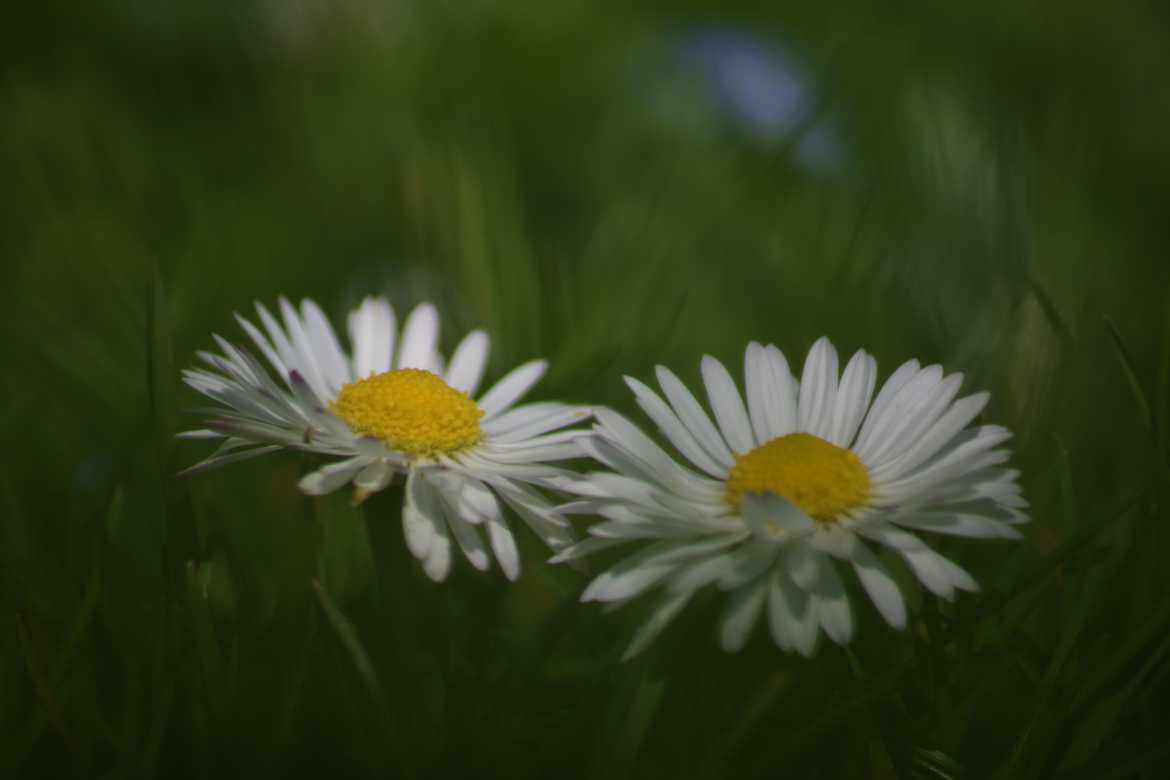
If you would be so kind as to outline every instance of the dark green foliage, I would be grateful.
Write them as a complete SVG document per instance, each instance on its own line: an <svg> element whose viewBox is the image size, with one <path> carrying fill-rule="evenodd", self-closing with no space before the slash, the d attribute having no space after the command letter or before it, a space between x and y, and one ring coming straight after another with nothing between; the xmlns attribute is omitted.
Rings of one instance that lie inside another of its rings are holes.
<svg viewBox="0 0 1170 780"><path fill-rule="evenodd" d="M1160 3L1040 5L1011 2L906 3L774 4L773 14L724 16L783 42L817 85L819 108L838 122L849 159L836 173L813 173L795 161L793 137L764 142L732 123L662 105L671 37L713 19L695 4L328 2L40 3L0 13L0 254L0 363L0 777L290 776L1160 778L1166 774L1170 656L1170 230L1163 195L1170 177L1170 13ZM386 293L400 310L425 297L441 304L446 346L475 324L492 333L491 377L536 354L553 362L537 397L605 403L639 418L621 379L665 362L693 382L703 352L738 367L748 339L769 340L796 357L824 332L844 351L872 350L885 377L904 358L938 361L994 394L986 417L1009 426L1034 519L1022 543L931 540L979 579L983 593L940 604L902 577L913 615L906 632L889 631L862 597L853 599L860 634L848 650L825 644L812 662L778 652L760 632L740 655L723 654L715 640L718 594L703 593L641 657L618 661L649 604L637 602L610 615L576 602L588 575L542 564L548 553L524 536L520 582L458 566L446 585L433 585L403 547L397 487L354 509L345 494L310 500L294 487L312 459L280 454L182 480L173 475L207 453L198 443L174 441L201 402L178 378L214 333L243 340L231 314L280 295L315 297L336 318L369 293Z"/></svg>

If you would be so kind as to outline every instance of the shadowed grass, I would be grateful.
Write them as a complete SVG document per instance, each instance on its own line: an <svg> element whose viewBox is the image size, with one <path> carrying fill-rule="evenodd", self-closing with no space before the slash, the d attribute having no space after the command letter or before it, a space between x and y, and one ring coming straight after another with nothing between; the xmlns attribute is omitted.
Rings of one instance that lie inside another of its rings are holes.
<svg viewBox="0 0 1170 780"><path fill-rule="evenodd" d="M960 3L942 16L927 4L775 7L765 16L734 2L720 18L668 4L209 3L184 11L142 3L70 5L55 0L5 14L0 92L0 246L6 269L0 292L0 430L7 445L0 485L0 776L289 776L1162 778L1169 762L1163 701L1170 695L1170 576L1163 560L1170 541L1170 236L1161 202L1170 170L1170 100L1149 86L1170 71L1166 13L1156 6L1064 9L1060 18L1010 2ZM354 508L346 495L307 499L295 487L315 459L280 453L180 480L174 475L208 453L172 434L196 426L199 401L178 379L215 334L245 342L231 315L282 295L315 297L336 323L366 294L387 294L400 313L424 297L441 306L445 350L477 325L492 335L489 383L519 361L544 355L552 368L532 397L607 404L641 421L621 376L647 377L663 363L694 384L701 354L717 355L740 380L743 348L753 338L801 355L818 335L877 355L882 379L911 356L966 374L965 390L991 390L986 420L1008 425L1033 519L1020 543L929 540L975 575L983 591L938 603L898 569L911 614L906 630L891 632L859 591L851 594L858 636L846 651L825 642L812 661L778 652L761 627L739 655L718 650L716 593L702 593L639 658L619 661L650 604L635 602L609 615L577 601L589 573L547 565L540 543L522 536L520 581L460 565L436 587L403 547L397 486ZM703 25L732 21L800 64L816 110L773 136L739 121L680 64L679 49ZM838 125L844 157L827 170L800 161L800 137L827 119Z"/></svg>

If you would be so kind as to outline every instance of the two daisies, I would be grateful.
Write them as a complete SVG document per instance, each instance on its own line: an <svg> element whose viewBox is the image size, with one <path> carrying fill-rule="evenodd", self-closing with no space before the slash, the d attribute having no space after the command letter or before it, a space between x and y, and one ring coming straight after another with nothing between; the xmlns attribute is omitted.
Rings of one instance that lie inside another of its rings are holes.
<svg viewBox="0 0 1170 780"><path fill-rule="evenodd" d="M325 464L299 481L302 492L319 496L351 485L357 503L403 476L406 484L402 520L406 545L434 581L446 579L457 551L474 567L485 571L495 562L509 580L519 576L520 562L506 506L555 553L552 562L574 561L614 546L637 547L588 584L581 600L620 604L654 590L657 601L626 653L633 656L658 634L699 590L712 585L728 593L720 634L725 650L740 649L763 616L778 647L811 656L822 632L841 645L852 639L853 620L843 575L851 571L883 618L896 629L906 625L906 608L898 587L878 555L884 549L901 560L928 591L945 598L977 586L968 572L930 548L915 531L981 538L1018 538L1016 526L1028 521L1016 471L1006 467L1008 430L975 422L989 399L985 392L959 398L962 376L907 361L878 388L876 361L859 350L840 371L838 354L826 338L817 342L796 372L776 347L749 343L744 358L744 394L724 365L710 356L701 360L706 406L668 368L657 367L657 390L633 378L626 379L638 405L682 462L624 416L608 409L553 402L519 403L548 369L544 360L526 362L480 393L490 339L479 329L468 334L447 359L439 350L439 316L431 303L420 304L401 325L385 298L369 298L348 315L348 352L316 303L279 301L279 317L257 303L258 324L236 317L267 368L247 349L215 336L220 353L198 353L208 367L184 371L184 382L216 402L203 428L179 436L220 441L218 450L187 473L284 449L302 450L326 457ZM564 468L561 462L589 457L605 468L583 474ZM582 541L575 536L569 515L595 516Z"/></svg>

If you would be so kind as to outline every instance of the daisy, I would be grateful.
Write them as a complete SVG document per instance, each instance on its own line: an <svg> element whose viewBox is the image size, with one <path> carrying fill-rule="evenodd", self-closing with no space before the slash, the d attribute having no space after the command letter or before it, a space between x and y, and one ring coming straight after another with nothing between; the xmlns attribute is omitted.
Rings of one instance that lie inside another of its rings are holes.
<svg viewBox="0 0 1170 780"><path fill-rule="evenodd" d="M876 361L859 350L839 375L837 351L824 337L811 348L798 383L779 349L751 342L745 354L746 406L728 370L715 358L704 357L700 368L715 422L674 373L659 365L656 376L665 398L634 378L625 378L639 405L689 464L680 464L627 419L610 410L597 410L593 436L581 441L592 457L613 471L591 473L569 488L582 499L561 508L567 513L596 513L605 519L589 528L590 537L560 552L552 561L569 561L630 541L653 542L593 579L581 599L619 605L654 588L662 594L651 616L636 635L625 657L638 653L707 584L730 593L721 626L721 645L731 652L742 647L763 612L778 647L812 656L821 631L839 645L851 640L854 623L841 571L851 569L881 616L894 628L904 628L907 613L900 591L871 546L886 548L902 560L927 590L949 600L956 590L976 591L976 583L967 572L926 545L913 531L981 538L1019 538L1015 525L1028 522L1015 471L1002 467L1010 452L999 447L1011 436L1002 426L972 424L988 402L987 392L956 399L963 376L909 360L887 380L875 399Z"/></svg>
<svg viewBox="0 0 1170 780"><path fill-rule="evenodd" d="M261 328L237 315L238 322L278 376L279 382L248 351L213 336L222 353L197 353L214 370L188 369L182 375L188 385L222 405L207 410L206 428L179 434L182 439L222 439L220 449L185 474L288 448L328 456L333 460L300 480L299 488L308 495L322 495L353 483L356 504L390 484L398 473L406 476L406 488L402 519L407 546L433 580L444 581L452 564L452 539L475 569L488 570L493 555L507 578L514 581L520 572L517 546L497 499L503 499L547 545L557 551L573 541L570 524L535 487L552 487L567 473L547 463L581 456L577 431L561 429L590 417L591 409L552 401L514 406L546 372L546 360L532 360L512 370L483 395L475 396L487 362L489 339L483 331L473 330L458 345L447 364L438 350L439 319L435 307L427 302L415 307L398 333L394 311L384 298L368 298L347 317L351 353L346 353L321 309L311 300L302 301L299 311L283 297L279 302L281 322L261 304L255 304Z"/></svg>

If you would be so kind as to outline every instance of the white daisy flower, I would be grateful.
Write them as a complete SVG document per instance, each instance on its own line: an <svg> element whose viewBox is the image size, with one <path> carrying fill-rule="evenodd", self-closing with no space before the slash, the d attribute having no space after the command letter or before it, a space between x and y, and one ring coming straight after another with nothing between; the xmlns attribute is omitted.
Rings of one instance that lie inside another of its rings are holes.
<svg viewBox="0 0 1170 780"><path fill-rule="evenodd" d="M851 568L879 612L892 627L904 628L907 614L901 593L869 544L891 549L929 591L948 600L958 590L976 591L976 583L967 572L926 545L913 530L980 538L1019 538L1015 525L1028 522L1015 471L1002 467L1010 453L999 447L1011 434L997 425L971 425L989 400L987 392L956 399L963 376L910 360L895 371L872 400L877 372L874 358L859 350L839 375L835 348L824 337L810 350L798 383L777 347L750 343L745 354L746 406L728 370L712 356L702 358L702 374L715 422L673 372L659 365L656 375L665 399L643 383L626 377L639 405L690 464L683 466L625 418L611 410L596 409L594 435L581 444L612 472L591 473L569 488L583 498L562 508L563 512L600 514L604 520L588 528L590 537L560 552L552 561L574 560L609 547L637 541L653 541L593 579L581 599L619 605L656 587L662 598L625 655L637 654L704 585L715 584L730 595L721 627L721 645L730 652L742 648L762 612L766 614L774 641L781 649L813 655L821 630L839 645L851 640L854 623L839 567Z"/></svg>
<svg viewBox="0 0 1170 780"><path fill-rule="evenodd" d="M258 302L256 309L262 329L237 314L237 320L280 378L278 383L250 353L215 335L221 354L200 351L199 357L216 370L192 369L183 372L186 384L223 405L203 410L209 417L206 428L179 434L187 439L224 439L217 453L183 473L191 473L287 448L340 458L305 476L298 485L307 494L321 496L353 482L356 503L389 485L396 473L406 476L406 498L402 518L407 546L433 580L444 581L452 564L452 539L475 569L488 570L493 553L506 578L516 580L520 567L516 544L497 498L502 498L546 544L557 551L574 541L570 523L534 487L553 487L568 473L547 463L582 456L577 440L582 432L560 429L588 418L592 409L553 401L514 406L546 372L545 360L532 360L511 371L483 395L475 396L486 365L490 339L475 329L460 342L446 365L438 349L439 319L435 307L425 302L410 312L399 334L393 309L384 298L368 298L347 317L352 354L346 354L321 309L312 300L303 300L299 311L284 298L279 301L283 324Z"/></svg>

